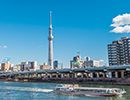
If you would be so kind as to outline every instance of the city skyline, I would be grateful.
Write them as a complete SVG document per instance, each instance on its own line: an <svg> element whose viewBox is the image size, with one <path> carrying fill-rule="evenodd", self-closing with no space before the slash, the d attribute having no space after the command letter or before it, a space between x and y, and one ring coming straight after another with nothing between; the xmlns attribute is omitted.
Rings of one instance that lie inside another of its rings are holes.
<svg viewBox="0 0 130 100"><path fill-rule="evenodd" d="M107 44L111 43L111 41L120 39L120 37L129 36L130 38L130 34L120 34L123 33L129 33L129 26L130 22L129 21L130 17L128 12L130 8L128 2L120 1L115 1L111 0L107 1L100 0L102 1L87 0L89 1L83 0L82 2L77 0L62 0L64 1L59 0L56 2L52 0L45 1L39 0L37 2L34 0L25 0L19 1L15 0L9 1L11 0L6 0L4 1L0 1L1 16L0 17L0 48L1 52L0 55L0 59L4 59L5 57L9 57L12 63L18 63L25 60L35 60L41 63L48 62L48 37L49 15L50 9L53 13L53 24L54 46L54 60L58 60L63 63L65 67L69 67L69 62L79 51L82 57L89 56L95 59L102 59L108 63L107 48ZM127 21L125 29L123 29L119 26L125 25L121 23L117 23L123 18Z"/></svg>

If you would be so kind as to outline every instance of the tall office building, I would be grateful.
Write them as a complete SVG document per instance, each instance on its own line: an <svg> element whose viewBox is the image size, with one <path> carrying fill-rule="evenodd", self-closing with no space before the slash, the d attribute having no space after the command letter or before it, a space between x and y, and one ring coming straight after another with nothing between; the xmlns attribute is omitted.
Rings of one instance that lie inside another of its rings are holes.
<svg viewBox="0 0 130 100"><path fill-rule="evenodd" d="M50 11L50 20L49 31L48 42L49 40L49 45L48 58L48 65L52 67L53 69L53 40L52 27L52 16Z"/></svg>
<svg viewBox="0 0 130 100"><path fill-rule="evenodd" d="M21 71L30 70L37 70L38 68L37 61L24 61L26 62L21 62L20 67L21 67Z"/></svg>
<svg viewBox="0 0 130 100"><path fill-rule="evenodd" d="M70 61L70 68L80 68L84 66L83 63L85 62L81 59L80 55L78 55L72 58L74 59Z"/></svg>
<svg viewBox="0 0 130 100"><path fill-rule="evenodd" d="M112 65L126 65L130 64L130 38L126 37L122 37L120 40L114 41L110 44L108 44L108 57L110 67Z"/></svg>
<svg viewBox="0 0 130 100"><path fill-rule="evenodd" d="M53 63L54 69L58 69L58 60L55 60Z"/></svg>
<svg viewBox="0 0 130 100"><path fill-rule="evenodd" d="M84 66L87 67L100 67L104 66L104 61L102 60L92 60L90 57L86 57L86 60L84 62Z"/></svg>

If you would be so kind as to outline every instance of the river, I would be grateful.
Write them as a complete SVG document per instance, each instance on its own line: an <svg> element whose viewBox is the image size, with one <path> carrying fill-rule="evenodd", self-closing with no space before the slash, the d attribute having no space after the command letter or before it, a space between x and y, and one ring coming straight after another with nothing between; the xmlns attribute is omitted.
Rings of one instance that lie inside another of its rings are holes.
<svg viewBox="0 0 130 100"><path fill-rule="evenodd" d="M95 97L79 96L73 96L59 95L53 92L51 92L55 87L58 84L54 83L32 83L24 82L26 83L22 82L24 83L16 82L0 82L0 100L130 100L130 86L113 85L101 85L85 84L81 84L81 86L85 86L98 87L113 87L124 88L127 92L128 93L121 97Z"/></svg>

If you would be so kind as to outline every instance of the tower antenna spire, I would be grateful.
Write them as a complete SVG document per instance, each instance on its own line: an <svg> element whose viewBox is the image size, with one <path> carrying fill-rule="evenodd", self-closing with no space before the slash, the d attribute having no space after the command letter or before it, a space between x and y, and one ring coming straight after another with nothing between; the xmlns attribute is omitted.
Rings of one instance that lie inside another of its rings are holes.
<svg viewBox="0 0 130 100"><path fill-rule="evenodd" d="M50 11L50 28L52 28L52 11Z"/></svg>
<svg viewBox="0 0 130 100"><path fill-rule="evenodd" d="M50 13L50 18L49 22L50 20L49 31L49 36L48 37L49 45L48 58L48 65L52 67L53 70L53 40L52 27L52 12L50 11L49 15Z"/></svg>

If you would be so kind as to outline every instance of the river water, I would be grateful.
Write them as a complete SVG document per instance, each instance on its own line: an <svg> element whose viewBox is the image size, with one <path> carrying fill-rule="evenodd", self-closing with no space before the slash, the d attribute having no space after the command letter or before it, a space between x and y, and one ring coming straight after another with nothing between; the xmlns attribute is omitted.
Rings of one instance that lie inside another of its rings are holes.
<svg viewBox="0 0 130 100"><path fill-rule="evenodd" d="M124 88L127 92L128 93L123 96L121 97L95 97L79 96L73 96L59 95L53 92L51 92L55 87L58 84L54 83L28 83L24 82L26 83L14 82L0 82L0 100L130 100L130 86L113 85L99 85L85 84L81 84L81 86L85 86L98 87L113 87Z"/></svg>

